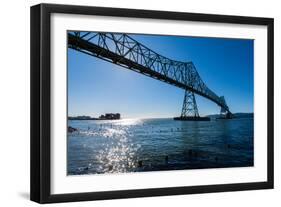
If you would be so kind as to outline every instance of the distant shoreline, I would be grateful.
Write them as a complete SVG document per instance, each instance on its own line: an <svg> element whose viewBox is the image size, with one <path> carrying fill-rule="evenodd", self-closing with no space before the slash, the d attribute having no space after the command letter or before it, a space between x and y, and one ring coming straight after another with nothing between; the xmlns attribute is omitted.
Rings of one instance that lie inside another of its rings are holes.
<svg viewBox="0 0 281 207"><path fill-rule="evenodd" d="M121 118L121 117L120 113L107 113L104 115L100 115L98 118L89 116L81 115L83 116L77 116L71 117L73 116L68 117L68 120L120 120Z"/></svg>
<svg viewBox="0 0 281 207"><path fill-rule="evenodd" d="M92 118L94 117L88 118L74 118L76 117L72 118L68 117L68 120L122 120L120 119L113 119L99 118Z"/></svg>
<svg viewBox="0 0 281 207"><path fill-rule="evenodd" d="M91 120L115 120L132 119L173 119L173 117L157 117L139 118L125 118L121 119L121 117L119 118L99 118L87 116L78 116L74 117L68 117L68 120L80 120L78 121L86 120L84 121ZM252 118L254 117L254 113L233 113L234 117L232 118ZM209 117L213 119L218 117L221 115L219 114L211 114L213 115L201 116L204 117Z"/></svg>

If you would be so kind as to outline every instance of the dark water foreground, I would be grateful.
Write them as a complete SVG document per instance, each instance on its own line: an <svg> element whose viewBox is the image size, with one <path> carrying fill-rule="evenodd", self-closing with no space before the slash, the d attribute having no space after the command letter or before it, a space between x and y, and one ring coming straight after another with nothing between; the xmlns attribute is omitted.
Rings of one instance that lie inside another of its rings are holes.
<svg viewBox="0 0 281 207"><path fill-rule="evenodd" d="M75 120L69 121L68 125L79 129L80 132L68 133L68 146L67 163L68 175L106 173L137 172L146 171L173 170L232 167L240 167L253 166L253 118L240 118L242 119L222 120L213 120L209 122L189 122L175 121L172 119L129 119L110 121L79 121Z"/></svg>

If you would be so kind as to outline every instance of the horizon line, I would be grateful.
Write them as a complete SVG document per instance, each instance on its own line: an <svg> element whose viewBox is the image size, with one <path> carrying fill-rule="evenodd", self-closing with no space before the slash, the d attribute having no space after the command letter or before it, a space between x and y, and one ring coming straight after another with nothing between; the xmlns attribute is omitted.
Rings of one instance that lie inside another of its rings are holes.
<svg viewBox="0 0 281 207"><path fill-rule="evenodd" d="M156 118L154 119L159 118L159 119L164 118L173 118L179 115L173 116L157 117L136 117L138 116L134 117L122 117L122 115L120 116L124 119L149 119ZM67 118L74 117L84 117L82 116L93 118L97 118L99 117L88 115L68 115ZM234 114L254 114L254 112L234 112L236 113L231 113ZM201 115L200 117L212 116L217 115L221 115L218 113L213 113L215 114Z"/></svg>

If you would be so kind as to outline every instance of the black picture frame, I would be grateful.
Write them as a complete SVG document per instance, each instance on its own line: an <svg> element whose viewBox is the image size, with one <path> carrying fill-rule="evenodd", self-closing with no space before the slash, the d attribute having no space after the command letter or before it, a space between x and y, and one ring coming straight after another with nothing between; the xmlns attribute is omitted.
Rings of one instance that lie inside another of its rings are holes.
<svg viewBox="0 0 281 207"><path fill-rule="evenodd" d="M264 189L271 189L274 185L274 146L273 148L274 116L273 100L274 92L273 56L274 48L274 20L269 18L221 15L175 12L127 9L95 7L66 5L44 4L40 4L31 7L31 34L30 38L31 46L31 144L30 158L31 160L30 189L30 199L35 202L42 203L81 201L109 199L128 198L154 196L160 196L186 194L204 193ZM53 13L60 13L90 15L121 17L146 18L168 20L192 21L197 22L211 22L256 25L263 25L267 26L267 39L268 43L267 52L267 60L268 58L267 71L268 76L267 83L267 91L268 95L267 100L267 125L268 129L267 134L267 181L263 182L255 182L231 184L206 185L200 186L175 187L146 189L80 193L68 194L51 194L50 174L51 166L50 155L51 145L50 141L51 117L50 110L51 104L51 99L50 82L51 78L50 69L50 33L51 29L50 24L50 15Z"/></svg>

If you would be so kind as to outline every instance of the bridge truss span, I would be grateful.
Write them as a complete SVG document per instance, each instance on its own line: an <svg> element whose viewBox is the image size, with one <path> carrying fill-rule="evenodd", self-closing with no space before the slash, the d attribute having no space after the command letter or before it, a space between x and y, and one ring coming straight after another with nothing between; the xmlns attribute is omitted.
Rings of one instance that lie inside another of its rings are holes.
<svg viewBox="0 0 281 207"><path fill-rule="evenodd" d="M201 78L193 63L194 62L183 62L170 59L155 52L126 34L120 33L87 32L68 32L68 47L86 54L97 57L110 62L121 66L153 78L176 86L192 93L194 93L204 97L214 102L221 107L221 111L231 114L223 96L220 97L207 87Z"/></svg>

